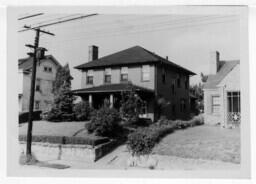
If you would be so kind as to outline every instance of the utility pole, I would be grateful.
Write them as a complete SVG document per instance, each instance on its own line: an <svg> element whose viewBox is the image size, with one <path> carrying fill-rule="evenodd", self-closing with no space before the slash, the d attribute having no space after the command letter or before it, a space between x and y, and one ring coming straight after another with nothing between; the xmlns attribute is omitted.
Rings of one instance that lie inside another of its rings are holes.
<svg viewBox="0 0 256 184"><path fill-rule="evenodd" d="M40 33L43 33L48 34L54 36L54 34L46 31L40 30L40 28L33 28L26 26L23 27L26 28L34 30L36 33L34 44L35 45L25 45L34 49L34 51L32 55L33 59L32 73L31 80L30 96L29 103L29 113L28 120L27 139L26 152L27 162L30 162L32 157L31 146L32 140L32 136L33 118L34 101L35 85L36 75L37 61L41 59L44 55L44 51L47 49L37 47L39 46L39 41Z"/></svg>

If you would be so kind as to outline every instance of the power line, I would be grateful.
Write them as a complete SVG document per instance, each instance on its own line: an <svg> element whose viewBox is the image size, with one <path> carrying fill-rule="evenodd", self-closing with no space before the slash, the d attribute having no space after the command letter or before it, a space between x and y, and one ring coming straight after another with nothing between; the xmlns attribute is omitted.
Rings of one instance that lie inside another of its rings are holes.
<svg viewBox="0 0 256 184"><path fill-rule="evenodd" d="M97 22L95 24L95 20L93 23L86 22L86 26L90 26L91 27L97 25L104 25L102 26L109 25L107 26L111 25L114 25L115 23L115 21L114 23L112 19L111 21L105 21L101 22L103 21ZM70 29L81 28L81 24L77 25L79 26L71 25L73 26L63 26L62 24L62 27L56 27L53 29L57 30L60 29L64 29L66 30L70 28ZM135 17L137 18L134 18L126 20L124 21L127 22L137 20L145 19L145 17L141 18ZM147 18L157 18L159 17L153 16L147 16ZM114 20L116 21L117 21L119 20Z"/></svg>
<svg viewBox="0 0 256 184"><path fill-rule="evenodd" d="M97 15L99 14L88 14L90 15L86 15L74 18L69 19L56 22L46 24L35 27L33 28L40 28L54 25L70 21L72 21L85 18ZM19 32L23 32L28 30L30 29L25 29L18 31Z"/></svg>
<svg viewBox="0 0 256 184"><path fill-rule="evenodd" d="M74 15L70 15L58 18L47 20L37 23L30 25L32 27L36 27L41 26L39 25L45 23L49 22L60 21L62 19L68 18L73 16L82 15L80 14L72 14Z"/></svg>
<svg viewBox="0 0 256 184"><path fill-rule="evenodd" d="M130 25L115 29L109 28L111 29L104 29L100 28L98 29L94 29L91 31L76 31L76 34L87 34L94 33L94 34L98 32L105 32L103 33L110 32L116 32L125 31L128 29L134 29L134 30L143 28L144 29L149 26L152 27L159 27L171 25L171 26L179 24L185 24L183 23L190 24L193 22L191 21L205 21L217 19L223 18L227 18L227 16L221 17L209 18L209 16L205 16L200 19L188 19L188 18L171 21L166 21L154 23L146 24L141 24L130 26ZM74 30L73 26L72 27Z"/></svg>
<svg viewBox="0 0 256 184"><path fill-rule="evenodd" d="M209 22L199 23L192 25L186 24L188 25L177 26L173 26L169 24L166 24L162 26L157 26L159 27L149 30L151 29L145 30L136 30L132 32L128 32L124 30L122 32L122 30L118 32L113 31L114 30L109 31L110 34L106 34L107 33L103 30L104 33L102 34L86 34L86 36L77 37L73 39L67 39L59 41L56 42L63 42L79 40L92 37L97 37L116 36L120 36L120 35L125 33L127 35L135 34L140 33L146 33L164 30L168 29L169 30L173 30L185 28L197 27L203 25L209 25L214 24L225 23L232 20L227 20L225 21L221 21ZM111 34L111 33L115 32L113 33L115 34Z"/></svg>
<svg viewBox="0 0 256 184"><path fill-rule="evenodd" d="M42 13L37 13L39 14L35 14L23 17L19 18L18 19L18 20L22 20L34 17L39 16L44 14Z"/></svg>

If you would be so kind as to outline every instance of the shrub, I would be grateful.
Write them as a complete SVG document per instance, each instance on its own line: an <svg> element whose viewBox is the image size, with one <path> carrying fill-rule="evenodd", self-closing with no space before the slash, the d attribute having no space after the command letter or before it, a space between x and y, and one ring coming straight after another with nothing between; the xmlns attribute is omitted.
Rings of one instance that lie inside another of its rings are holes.
<svg viewBox="0 0 256 184"><path fill-rule="evenodd" d="M21 112L19 115L19 123L29 122L28 121L29 112ZM41 119L40 115L42 111L34 111L33 114L33 120L41 120Z"/></svg>
<svg viewBox="0 0 256 184"><path fill-rule="evenodd" d="M54 122L69 121L74 121L75 117L75 114L73 113L67 113L61 112L59 109L53 108L52 107L51 111L47 112L44 116L44 119L48 121Z"/></svg>
<svg viewBox="0 0 256 184"><path fill-rule="evenodd" d="M93 146L101 144L109 141L109 139L104 137L95 137L97 136L91 137L75 137L57 136L53 136L35 135L37 136L32 136L32 142L52 143L57 144L76 144L93 145ZM19 141L25 141L27 140L27 136L25 135L19 135Z"/></svg>
<svg viewBox="0 0 256 184"><path fill-rule="evenodd" d="M117 110L113 108L108 108L110 107L103 106L102 108L92 113L91 122L87 123L86 126L87 129L89 133L95 133L96 135L103 136L111 137L115 136L118 132L120 128L119 121L120 123L120 116Z"/></svg>
<svg viewBox="0 0 256 184"><path fill-rule="evenodd" d="M174 126L172 125L164 125L154 124L148 127L142 128L137 129L135 132L131 133L128 137L127 145L130 152L131 150L132 154L133 155L141 155L150 154L155 145L162 137L171 132L174 131Z"/></svg>
<svg viewBox="0 0 256 184"><path fill-rule="evenodd" d="M200 115L196 116L191 120L193 120L195 125L203 125L204 123L204 117L201 113Z"/></svg>
<svg viewBox="0 0 256 184"><path fill-rule="evenodd" d="M136 94L135 89L131 86L128 85L128 89L130 87L131 89L127 91L122 93L121 106L120 111L122 119L123 119L129 123L134 123L138 122L139 118L139 114L141 113L143 105L145 105L141 98Z"/></svg>
<svg viewBox="0 0 256 184"><path fill-rule="evenodd" d="M76 104L75 103L74 109L75 119L78 121L82 121L89 120L92 112L93 110L90 106L88 102L86 101L82 101L80 102Z"/></svg>

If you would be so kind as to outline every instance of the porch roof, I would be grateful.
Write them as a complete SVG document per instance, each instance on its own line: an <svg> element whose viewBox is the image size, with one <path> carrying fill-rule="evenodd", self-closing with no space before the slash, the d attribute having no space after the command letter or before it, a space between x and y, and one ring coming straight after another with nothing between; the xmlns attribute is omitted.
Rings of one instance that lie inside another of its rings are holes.
<svg viewBox="0 0 256 184"><path fill-rule="evenodd" d="M71 92L75 95L87 94L92 93L112 92L116 92L129 91L133 89L134 87L135 91L139 91L143 92L154 93L154 90L150 89L135 85L131 84L119 83L121 84L107 84L93 87L80 89L74 90Z"/></svg>

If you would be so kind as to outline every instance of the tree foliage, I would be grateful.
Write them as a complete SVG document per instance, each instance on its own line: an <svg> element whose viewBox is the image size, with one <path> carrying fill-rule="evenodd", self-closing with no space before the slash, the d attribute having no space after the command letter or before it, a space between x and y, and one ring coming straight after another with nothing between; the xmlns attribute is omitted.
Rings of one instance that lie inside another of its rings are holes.
<svg viewBox="0 0 256 184"><path fill-rule="evenodd" d="M136 94L134 87L131 85L127 87L130 89L122 93L121 98L121 106L120 111L122 119L123 119L128 122L132 123L137 122L139 118L139 114L141 113L144 101L143 103L142 99L138 96L140 95Z"/></svg>
<svg viewBox="0 0 256 184"><path fill-rule="evenodd" d="M119 132L121 127L119 125L120 119L120 115L118 111L116 109L107 107L108 106L104 106L98 110L94 111L92 114L91 120L89 123L85 124L85 126L89 133L94 133L99 136L115 137L118 132Z"/></svg>
<svg viewBox="0 0 256 184"><path fill-rule="evenodd" d="M67 64L63 67L59 67L56 74L56 78L53 87L54 99L54 103L52 108L48 115L47 119L50 121L72 121L74 118L73 109L73 105L74 97L71 93L71 83L72 77L70 74L69 65Z"/></svg>

